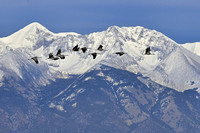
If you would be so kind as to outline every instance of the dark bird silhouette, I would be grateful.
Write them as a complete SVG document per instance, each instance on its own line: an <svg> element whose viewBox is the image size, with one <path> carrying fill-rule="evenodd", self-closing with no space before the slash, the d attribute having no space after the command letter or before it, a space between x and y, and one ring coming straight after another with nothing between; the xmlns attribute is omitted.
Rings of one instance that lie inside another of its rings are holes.
<svg viewBox="0 0 200 133"><path fill-rule="evenodd" d="M39 63L38 58L39 57L33 57L30 59L28 60L32 60L31 59L35 61L36 65L37 64Z"/></svg>
<svg viewBox="0 0 200 133"><path fill-rule="evenodd" d="M53 59L54 57L52 52L51 54L50 52L48 60L49 59Z"/></svg>
<svg viewBox="0 0 200 133"><path fill-rule="evenodd" d="M88 48L84 47L80 49L82 50L82 52L84 53L88 50L86 49Z"/></svg>
<svg viewBox="0 0 200 133"><path fill-rule="evenodd" d="M102 51L103 51L103 47L104 46L100 45L97 50Z"/></svg>
<svg viewBox="0 0 200 133"><path fill-rule="evenodd" d="M57 56L61 56L61 49L58 49L58 51L56 55Z"/></svg>
<svg viewBox="0 0 200 133"><path fill-rule="evenodd" d="M56 56L62 58L60 59L65 59L65 55L61 55L61 49L59 49L56 55Z"/></svg>
<svg viewBox="0 0 200 133"><path fill-rule="evenodd" d="M94 57L92 58L95 59L97 55L97 53L95 52L90 54Z"/></svg>
<svg viewBox="0 0 200 133"><path fill-rule="evenodd" d="M49 57L48 59L57 60L60 58L58 57L54 57L52 52L51 54L50 52Z"/></svg>
<svg viewBox="0 0 200 133"><path fill-rule="evenodd" d="M148 47L147 49L146 47L145 53L146 55L150 55L151 54L150 51L150 47Z"/></svg>
<svg viewBox="0 0 200 133"><path fill-rule="evenodd" d="M75 47L74 46L72 50L75 51L79 51L80 47L79 48L77 44Z"/></svg>
<svg viewBox="0 0 200 133"><path fill-rule="evenodd" d="M121 52L116 52L115 54L119 55L120 56L124 55L125 54L127 53Z"/></svg>
<svg viewBox="0 0 200 133"><path fill-rule="evenodd" d="M60 55L61 60L62 59L65 59L65 55Z"/></svg>

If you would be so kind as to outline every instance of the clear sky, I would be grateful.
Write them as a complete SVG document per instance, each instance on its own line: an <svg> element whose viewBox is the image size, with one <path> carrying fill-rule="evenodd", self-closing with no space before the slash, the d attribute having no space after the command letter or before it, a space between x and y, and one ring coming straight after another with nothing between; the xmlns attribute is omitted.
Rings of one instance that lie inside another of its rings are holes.
<svg viewBox="0 0 200 133"><path fill-rule="evenodd" d="M161 32L175 41L179 43L194 42L200 42L200 0L0 0L0 37L8 36L27 25L33 22L38 22L44 26L51 31L56 33L61 32L76 32L82 34L88 34L94 32L106 30L110 26L116 25L117 26L142 26L149 29L154 29Z"/></svg>

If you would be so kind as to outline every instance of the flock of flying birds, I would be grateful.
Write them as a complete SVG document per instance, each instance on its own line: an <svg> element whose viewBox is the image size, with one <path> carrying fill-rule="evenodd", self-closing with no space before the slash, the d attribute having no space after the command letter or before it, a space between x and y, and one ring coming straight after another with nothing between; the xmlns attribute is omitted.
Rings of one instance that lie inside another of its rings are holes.
<svg viewBox="0 0 200 133"><path fill-rule="evenodd" d="M61 59L65 59L65 56L67 55L62 55L61 53L61 49L59 49L55 57L52 52L51 54L50 52L49 57L48 59L55 60ZM87 47L83 47L81 48L77 45L74 47L73 47L72 51L77 51L82 50L83 53L87 53L86 52L88 48ZM39 63L38 58L41 58L36 56L34 58L33 56L30 60L36 61L34 62L37 64ZM148 47L147 49L146 47L145 53L146 55L150 55L151 54L150 51L150 47ZM124 55L125 54L127 53L123 52L116 52L113 54L116 54L120 56ZM96 52L92 52L94 53L90 53L93 57L93 59L95 59L98 53ZM104 50L102 45L100 45L97 49L98 51L102 51Z"/></svg>

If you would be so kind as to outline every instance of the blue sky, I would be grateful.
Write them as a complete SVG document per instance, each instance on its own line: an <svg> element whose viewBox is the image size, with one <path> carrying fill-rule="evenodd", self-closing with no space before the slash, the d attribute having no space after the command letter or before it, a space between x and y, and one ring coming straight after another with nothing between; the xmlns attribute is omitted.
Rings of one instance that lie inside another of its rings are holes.
<svg viewBox="0 0 200 133"><path fill-rule="evenodd" d="M38 22L40 23L51 31L56 33L59 32L76 32L82 34L88 34L94 32L105 30L110 26L116 25L117 26L142 26L149 29L154 29L161 32L175 41L179 43L194 42L200 42L200 0L131 0L0 0L0 37L8 36L27 25L33 22Z"/></svg>

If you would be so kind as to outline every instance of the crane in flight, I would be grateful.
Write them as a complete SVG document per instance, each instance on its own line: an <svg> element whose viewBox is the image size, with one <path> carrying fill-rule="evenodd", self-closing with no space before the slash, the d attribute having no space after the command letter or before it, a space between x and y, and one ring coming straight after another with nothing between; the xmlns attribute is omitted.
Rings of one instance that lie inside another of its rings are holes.
<svg viewBox="0 0 200 133"><path fill-rule="evenodd" d="M72 51L79 51L80 47L79 48L77 44L75 47L73 47Z"/></svg>
<svg viewBox="0 0 200 133"><path fill-rule="evenodd" d="M97 47L97 50L102 51L104 50L102 45L99 45L98 49Z"/></svg>
<svg viewBox="0 0 200 133"><path fill-rule="evenodd" d="M84 47L82 48L81 49L84 54L87 50L87 47Z"/></svg>
<svg viewBox="0 0 200 133"><path fill-rule="evenodd" d="M61 49L58 49L58 51L56 55L56 56L62 58L60 59L65 59L65 55L62 55L61 53Z"/></svg>
<svg viewBox="0 0 200 133"><path fill-rule="evenodd" d="M125 54L127 53L121 52L116 52L114 53L120 56L124 55Z"/></svg>
<svg viewBox="0 0 200 133"><path fill-rule="evenodd" d="M98 53L94 52L90 54L93 56L93 59L96 59Z"/></svg>
<svg viewBox="0 0 200 133"><path fill-rule="evenodd" d="M145 51L146 56L147 55L148 55L152 54L150 52L150 47L147 47Z"/></svg>
<svg viewBox="0 0 200 133"><path fill-rule="evenodd" d="M59 58L60 57L55 57L54 58L53 53L49 53L49 58L47 59L58 60Z"/></svg>
<svg viewBox="0 0 200 133"><path fill-rule="evenodd" d="M35 57L37 56L33 57L30 59L28 60L33 60L37 65L39 63L38 58L40 57Z"/></svg>

